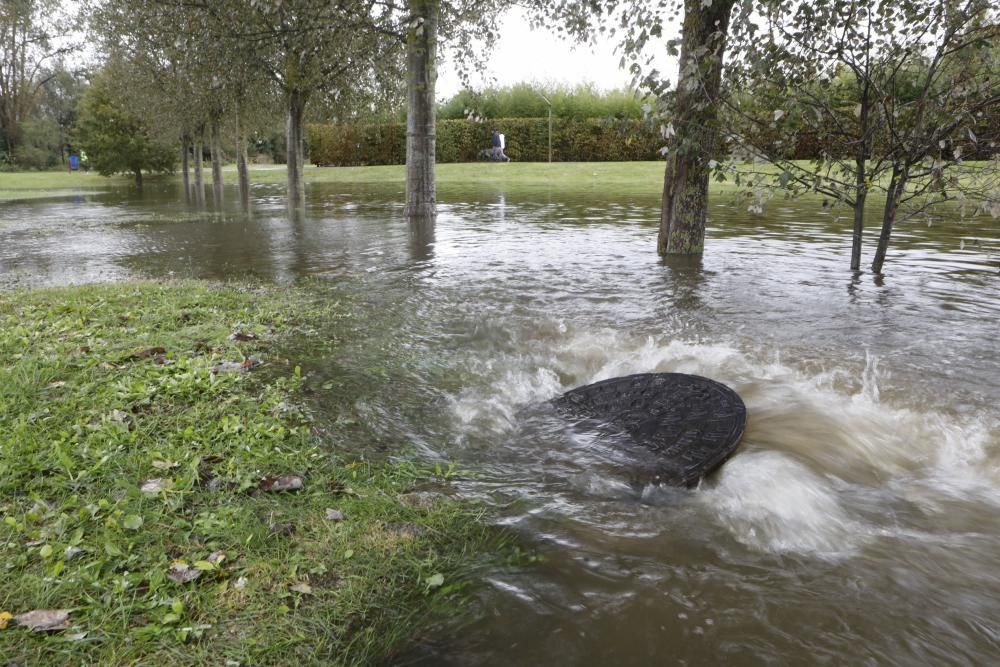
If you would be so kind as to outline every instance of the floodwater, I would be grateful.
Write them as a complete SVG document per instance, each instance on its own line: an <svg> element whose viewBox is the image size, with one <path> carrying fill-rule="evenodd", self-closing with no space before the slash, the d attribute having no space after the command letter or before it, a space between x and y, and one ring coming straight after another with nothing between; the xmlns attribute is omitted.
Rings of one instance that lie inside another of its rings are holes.
<svg viewBox="0 0 1000 667"><path fill-rule="evenodd" d="M379 388L358 398L353 410L383 447L398 455L460 464L459 494L483 500L539 561L484 572L475 615L459 626L440 627L399 660L424 665L993 665L1000 657L1000 222L986 219L906 223L896 232L883 279L848 272L849 220L806 203L771 201L765 216L751 216L736 202L718 201L712 208L706 254L701 262L663 262L655 255L655 202L533 192L445 191L435 230L408 230L395 190L340 191L314 186L304 216L288 218L279 188L257 187L252 216L193 212L171 191L0 205L0 285L57 284L149 277L253 278L281 283L316 276L357 305L362 331L310 365L316 375L371 374ZM621 374L673 370L710 376L738 390L750 415L741 449L717 474L692 491L643 486L631 475L628 461L592 439L557 428L536 405L570 388Z"/></svg>

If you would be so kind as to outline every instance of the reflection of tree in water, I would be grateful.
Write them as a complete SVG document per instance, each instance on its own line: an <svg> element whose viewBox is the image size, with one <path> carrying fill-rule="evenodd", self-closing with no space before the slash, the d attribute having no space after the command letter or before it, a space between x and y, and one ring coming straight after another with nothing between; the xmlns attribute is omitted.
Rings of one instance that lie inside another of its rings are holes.
<svg viewBox="0 0 1000 667"><path fill-rule="evenodd" d="M428 261L434 258L435 228L435 216L422 217L412 216L409 219L409 236L410 254L413 261Z"/></svg>
<svg viewBox="0 0 1000 667"><path fill-rule="evenodd" d="M661 264L665 269L663 273L670 305L676 308L686 310L699 310L703 305L701 291L706 283L706 276L701 255L668 255L661 258Z"/></svg>

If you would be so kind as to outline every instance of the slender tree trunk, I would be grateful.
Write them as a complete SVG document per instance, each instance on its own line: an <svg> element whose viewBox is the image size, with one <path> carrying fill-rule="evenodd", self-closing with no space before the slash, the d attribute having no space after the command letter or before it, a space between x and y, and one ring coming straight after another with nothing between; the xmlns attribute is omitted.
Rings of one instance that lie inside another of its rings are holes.
<svg viewBox="0 0 1000 667"><path fill-rule="evenodd" d="M876 251L871 267L873 274L881 274L889 243L892 230L900 202L905 191L909 172L909 164L894 164L887 192L887 196L883 216L881 231Z"/></svg>
<svg viewBox="0 0 1000 667"><path fill-rule="evenodd" d="M224 184L222 172L222 167L223 153L221 143L220 123L217 118L211 123L210 130L210 151L212 163L212 175L213 201L216 208L221 208L224 196Z"/></svg>
<svg viewBox="0 0 1000 667"><path fill-rule="evenodd" d="M203 171L203 145L200 133L194 143L194 191L196 204L200 207L204 206L205 202Z"/></svg>
<svg viewBox="0 0 1000 667"><path fill-rule="evenodd" d="M435 96L437 33L440 0L409 0L411 26L407 33L408 103L407 118L406 189L406 203L405 212L408 217L433 218L436 213L435 157L436 139Z"/></svg>
<svg viewBox="0 0 1000 667"><path fill-rule="evenodd" d="M246 124L243 117L241 109L237 114L237 167L239 194L242 211L249 211L250 207L250 185L248 169L248 162L247 147L249 139L247 135Z"/></svg>
<svg viewBox="0 0 1000 667"><path fill-rule="evenodd" d="M307 96L301 91L295 90L288 93L287 98L287 130L286 134L287 144L287 177L289 206L294 207L304 206L305 197L303 177L304 167L303 120Z"/></svg>
<svg viewBox="0 0 1000 667"><path fill-rule="evenodd" d="M716 99L720 92L723 57L731 10L736 0L715 0L707 4L701 0L685 0L685 15L682 31L681 70L675 102L676 111L672 123L675 134L670 140L665 172L658 246L659 254L699 254L703 252L708 203L709 163L719 151L718 110Z"/></svg>
<svg viewBox="0 0 1000 667"><path fill-rule="evenodd" d="M860 271L866 198L868 191L866 168L870 149L869 125L871 100L871 81L870 74L872 39L872 23L869 16L865 46L865 55L863 75L863 84L860 97L859 132L860 136L855 157L855 177L854 220L852 238L851 271Z"/></svg>
<svg viewBox="0 0 1000 667"><path fill-rule="evenodd" d="M865 208L867 193L865 162L859 159L856 163L856 189L854 201L854 219L852 240L851 271L859 271L861 258L863 235Z"/></svg>
<svg viewBox="0 0 1000 667"><path fill-rule="evenodd" d="M143 185L143 179L141 169L135 169L134 172L135 185L137 190L141 192Z"/></svg>
<svg viewBox="0 0 1000 667"><path fill-rule="evenodd" d="M189 172L190 167L189 162L189 156L191 143L189 138L185 136L182 138L181 159L183 184L185 195L185 201L189 204L191 201L190 179Z"/></svg>

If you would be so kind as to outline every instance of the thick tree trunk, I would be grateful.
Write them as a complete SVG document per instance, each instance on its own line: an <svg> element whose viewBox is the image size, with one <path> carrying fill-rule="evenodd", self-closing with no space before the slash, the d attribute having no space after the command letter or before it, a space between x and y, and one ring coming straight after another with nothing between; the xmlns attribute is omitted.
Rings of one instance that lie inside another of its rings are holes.
<svg viewBox="0 0 1000 667"><path fill-rule="evenodd" d="M287 177L289 206L294 207L304 206L305 198L303 176L304 168L303 119L307 96L301 90L287 93Z"/></svg>
<svg viewBox="0 0 1000 667"><path fill-rule="evenodd" d="M249 211L250 207L250 186L248 170L248 162L247 147L249 139L247 135L246 125L239 113L237 119L237 167L239 194L242 210Z"/></svg>
<svg viewBox="0 0 1000 667"><path fill-rule="evenodd" d="M211 122L210 133L210 147L213 195L214 207L219 208L222 206L224 194L224 185L222 171L222 164L223 154L222 150L220 129L218 120Z"/></svg>
<svg viewBox="0 0 1000 667"><path fill-rule="evenodd" d="M189 172L190 167L189 162L189 156L191 143L188 137L182 138L181 157L182 172L183 186L185 194L185 201L189 204L191 201L190 179Z"/></svg>
<svg viewBox="0 0 1000 667"><path fill-rule="evenodd" d="M406 162L406 201L405 214L411 218L432 219L436 213L435 156L436 140L435 99L437 32L439 10L439 0L409 0L411 27L407 33L407 60L408 92Z"/></svg>
<svg viewBox="0 0 1000 667"><path fill-rule="evenodd" d="M724 50L731 10L736 0L717 0L707 3L702 0L685 0L685 15L682 31L681 70L675 102L676 112L671 122L675 134L670 138L663 193L658 248L660 254L699 254L703 252L708 202L709 164L719 150L718 109L716 100L720 91Z"/></svg>
<svg viewBox="0 0 1000 667"><path fill-rule="evenodd" d="M135 185L137 190L141 192L143 184L143 179L141 169L135 169L134 172Z"/></svg>
<svg viewBox="0 0 1000 667"><path fill-rule="evenodd" d="M200 207L204 206L205 201L203 171L203 144L200 135L194 142L194 192L196 205Z"/></svg>
<svg viewBox="0 0 1000 667"><path fill-rule="evenodd" d="M898 208L906 187L909 171L909 165L894 164L888 188L880 236L871 268L874 274L881 274Z"/></svg>

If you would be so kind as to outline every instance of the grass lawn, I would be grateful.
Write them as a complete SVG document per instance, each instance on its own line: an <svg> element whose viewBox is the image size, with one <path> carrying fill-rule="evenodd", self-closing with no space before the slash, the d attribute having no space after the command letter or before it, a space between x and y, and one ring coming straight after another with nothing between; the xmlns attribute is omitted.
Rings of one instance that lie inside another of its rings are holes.
<svg viewBox="0 0 1000 667"><path fill-rule="evenodd" d="M125 186L134 183L134 177L127 175L120 175L108 178L101 176L95 172L69 172L64 170L54 171L7 172L0 172L0 202L14 200L65 197L99 192L111 186Z"/></svg>
<svg viewBox="0 0 1000 667"><path fill-rule="evenodd" d="M466 164L439 164L436 170L439 188L485 188L502 190L575 192L594 191L633 196L659 198L662 188L664 162L576 163L498 163L482 162ZM102 177L92 172L87 174L60 172L34 172L0 173L0 202L4 201L66 196L94 192L111 186L130 187L134 181L131 176ZM306 183L318 183L371 185L404 188L404 166L362 167L306 167L304 173ZM285 184L286 173L283 165L251 167L251 182ZM147 177L147 185L165 181L179 182L180 175L163 177ZM223 170L228 184L235 183L235 168L230 164Z"/></svg>
<svg viewBox="0 0 1000 667"><path fill-rule="evenodd" d="M170 284L147 283L5 292L0 295L0 633L0 652L6 665L296 665L369 664L383 660L439 612L460 610L470 569L499 544L494 531L483 526L477 509L425 490L427 483L447 492L446 475L404 464L375 464L343 456L343 442L362 439L353 413L354 395L333 382L323 386L323 402L345 418L325 429L317 427L302 399L310 381L280 350L289 336L308 336L322 325L324 343L336 349L338 326L353 326L350 306L311 295L307 288L223 286L188 281Z"/></svg>

